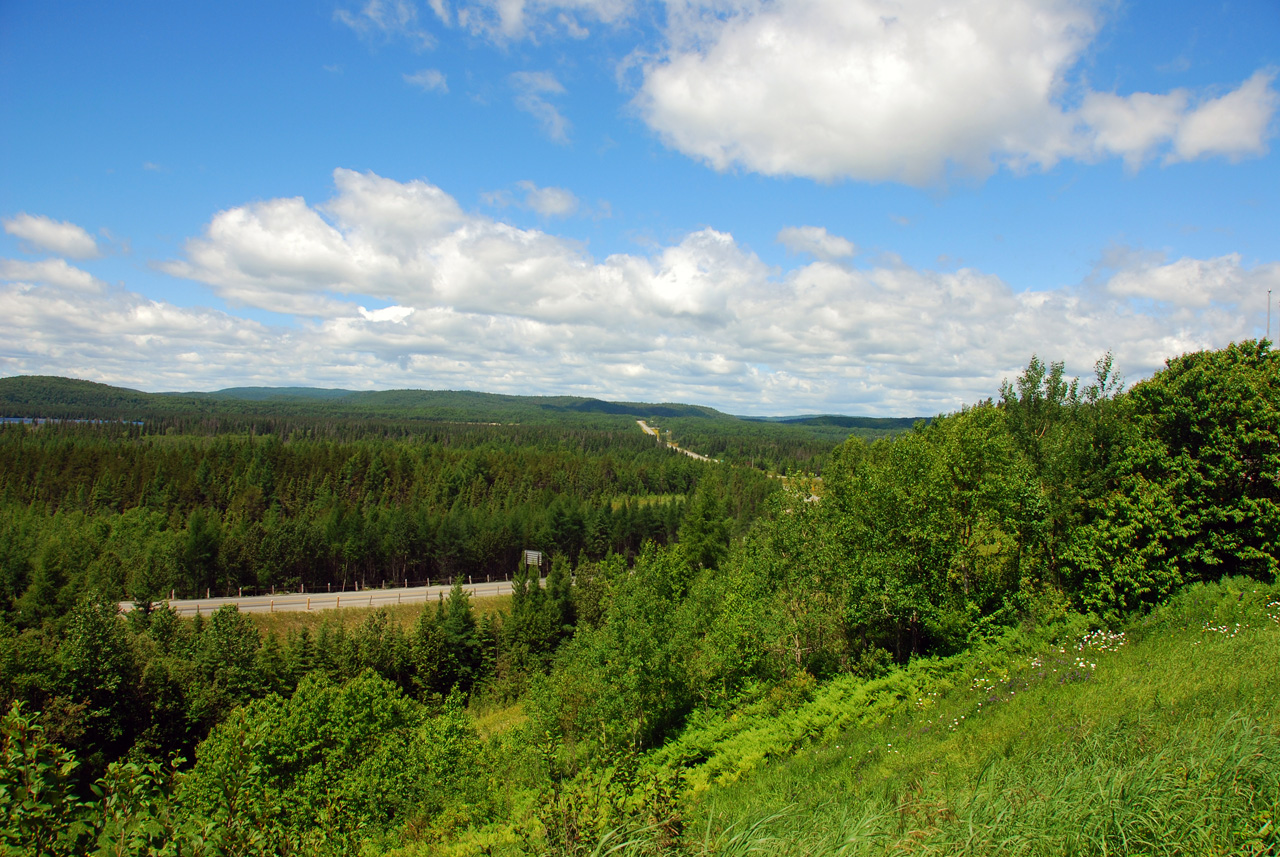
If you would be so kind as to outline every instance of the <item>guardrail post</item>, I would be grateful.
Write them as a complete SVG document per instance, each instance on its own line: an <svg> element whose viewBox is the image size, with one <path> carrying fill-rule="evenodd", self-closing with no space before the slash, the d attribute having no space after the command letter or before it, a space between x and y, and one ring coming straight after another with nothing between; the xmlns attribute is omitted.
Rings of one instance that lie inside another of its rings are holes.
<svg viewBox="0 0 1280 857"><path fill-rule="evenodd" d="M274 613L274 600L269 601L269 607L270 607L269 611L270 613Z"/></svg>

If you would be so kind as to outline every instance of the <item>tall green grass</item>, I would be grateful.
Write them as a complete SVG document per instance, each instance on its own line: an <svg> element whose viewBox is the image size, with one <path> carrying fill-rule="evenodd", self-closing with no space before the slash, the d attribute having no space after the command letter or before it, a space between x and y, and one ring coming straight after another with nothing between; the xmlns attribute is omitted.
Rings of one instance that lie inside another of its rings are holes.
<svg viewBox="0 0 1280 857"><path fill-rule="evenodd" d="M1280 845L1280 587L1236 579L1192 588L1118 632L1089 628L1087 618L1071 617L1019 630L949 660L923 661L870 683L840 679L787 706L756 702L727 717L704 717L653 761L685 767L690 803L682 854L733 855L1278 855ZM653 843L626 840L617 853L656 854Z"/></svg>
<svg viewBox="0 0 1280 857"><path fill-rule="evenodd" d="M1212 731L1192 724L1168 732L1158 750L1142 746L1143 727L1120 726L1094 733L1079 742L1006 758L998 754L967 780L933 784L926 779L883 784L880 791L848 789L816 806L783 808L761 823L737 821L697 845L702 853L798 855L820 854L1053 855L1150 854L1155 855L1276 854L1275 810L1280 796L1280 739L1251 717L1237 711Z"/></svg>
<svg viewBox="0 0 1280 857"><path fill-rule="evenodd" d="M935 673L935 687L900 701L900 710L722 788L711 788L702 804L705 834L689 850L715 854L970 855L1275 855L1280 846L1280 589L1244 579L1191 588L1120 634L1082 634L1070 623L1036 644L1036 633L1012 635L995 648L978 649Z"/></svg>

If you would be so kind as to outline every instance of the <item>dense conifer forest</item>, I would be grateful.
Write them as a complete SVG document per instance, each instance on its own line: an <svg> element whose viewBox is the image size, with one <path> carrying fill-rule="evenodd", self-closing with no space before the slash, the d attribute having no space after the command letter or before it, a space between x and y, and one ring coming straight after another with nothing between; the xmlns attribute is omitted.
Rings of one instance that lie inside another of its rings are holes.
<svg viewBox="0 0 1280 857"><path fill-rule="evenodd" d="M13 854L254 854L1277 853L1280 660L1280 360L1265 340L1172 358L1158 374L1127 389L1105 356L1092 379L1076 380L1037 358L986 401L910 426L813 418L797 424L739 420L704 409L450 394L289 391L157 396L50 378L0 381L4 416L51 420L0 429L0 849ZM228 608L184 620L160 603L170 594L438 580L477 574L515 575L511 599L479 606L460 588L426 608L327 615L286 629ZM720 463L690 459L639 432L639 417ZM544 583L518 561L525 547L553 557ZM1189 684L1206 668L1219 676L1211 688Z"/></svg>

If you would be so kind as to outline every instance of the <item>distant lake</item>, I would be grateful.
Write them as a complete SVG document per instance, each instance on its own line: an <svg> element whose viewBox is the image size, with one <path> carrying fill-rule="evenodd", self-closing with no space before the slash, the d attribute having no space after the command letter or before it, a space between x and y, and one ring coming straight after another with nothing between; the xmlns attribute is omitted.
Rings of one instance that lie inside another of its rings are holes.
<svg viewBox="0 0 1280 857"><path fill-rule="evenodd" d="M139 426L144 425L143 421L106 420L102 419L80 419L46 418L6 417L0 417L0 424L31 424L38 425L48 423L67 423L100 424L118 423Z"/></svg>

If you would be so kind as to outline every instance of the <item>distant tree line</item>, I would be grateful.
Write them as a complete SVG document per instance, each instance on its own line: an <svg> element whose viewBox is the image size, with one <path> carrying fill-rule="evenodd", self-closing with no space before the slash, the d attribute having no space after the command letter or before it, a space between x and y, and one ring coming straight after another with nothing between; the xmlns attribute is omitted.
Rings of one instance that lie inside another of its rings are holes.
<svg viewBox="0 0 1280 857"><path fill-rule="evenodd" d="M64 613L83 592L142 601L275 588L336 589L510 574L524 548L596 560L610 553L634 554L645 541L668 542L676 536L685 503L710 466L644 442L639 430L620 438L524 431L497 440L491 432L463 432L401 440L369 439L346 441L291 436L145 434L135 427L62 424L38 426L10 425L0 431L0 612L12 611L23 626ZM721 481L735 526L744 530L776 483L751 470L726 470Z"/></svg>
<svg viewBox="0 0 1280 857"><path fill-rule="evenodd" d="M74 379L40 376L0 377L0 417L112 421L149 433L274 435L282 438L300 435L338 440L490 437L500 443L523 445L537 437L573 435L576 441L596 445L639 441L636 418L660 421L683 446L706 455L767 472L785 473L795 468L817 473L831 447L852 433L871 439L910 427L911 420L876 421L865 418L760 422L693 405L608 402L576 397L528 397L457 391L402 390L367 392L297 388L244 388L211 393L152 394Z"/></svg>

